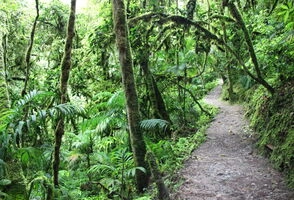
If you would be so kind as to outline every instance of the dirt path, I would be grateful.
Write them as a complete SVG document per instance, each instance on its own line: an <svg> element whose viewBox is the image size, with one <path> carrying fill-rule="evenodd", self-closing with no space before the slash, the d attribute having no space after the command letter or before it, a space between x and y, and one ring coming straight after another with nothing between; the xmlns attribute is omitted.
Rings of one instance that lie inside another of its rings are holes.
<svg viewBox="0 0 294 200"><path fill-rule="evenodd" d="M186 163L184 168L179 172L179 176L184 178L184 183L173 196L172 199L185 200L280 200L294 200L294 191L287 189L280 173L272 169L268 161L255 153L250 137L250 133L247 122L244 120L242 107L235 105L231 105L219 99L221 87L219 86L206 97L206 102L214 105L220 107L220 112L215 118L207 132L207 141L198 149L194 151L190 158Z"/></svg>

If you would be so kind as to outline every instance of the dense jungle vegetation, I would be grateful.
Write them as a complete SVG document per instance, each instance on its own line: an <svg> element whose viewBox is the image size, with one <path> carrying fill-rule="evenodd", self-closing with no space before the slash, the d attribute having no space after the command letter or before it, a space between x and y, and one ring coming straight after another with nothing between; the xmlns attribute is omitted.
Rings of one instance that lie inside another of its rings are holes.
<svg viewBox="0 0 294 200"><path fill-rule="evenodd" d="M244 103L253 129L257 132L257 145L272 161L274 166L286 174L289 185L294 187L294 23L294 4L292 0L139 0L88 0L84 8L77 7L82 0L61 1L57 0L0 0L0 192L0 199L153 199L168 199L168 190L173 190L176 186L173 175L196 147L205 140L205 129L218 110L203 103L202 99L222 78L223 84L223 99L233 102Z"/></svg>

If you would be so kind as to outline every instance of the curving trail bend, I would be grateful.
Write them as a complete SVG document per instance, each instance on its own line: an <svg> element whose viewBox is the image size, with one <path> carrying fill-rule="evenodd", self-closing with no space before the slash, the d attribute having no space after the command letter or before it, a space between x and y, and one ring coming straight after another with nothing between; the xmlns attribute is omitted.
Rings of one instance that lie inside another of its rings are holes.
<svg viewBox="0 0 294 200"><path fill-rule="evenodd" d="M268 160L257 154L254 149L253 142L248 124L244 118L244 113L241 106L237 105L231 105L228 103L220 100L221 86L217 86L205 99L206 102L219 107L220 111L211 124L207 131L207 141L192 153L191 157L186 163L183 169L177 175L185 180L175 194L172 195L172 199L183 200L294 200L294 191L287 188L284 181L283 177L280 173L273 169Z"/></svg>

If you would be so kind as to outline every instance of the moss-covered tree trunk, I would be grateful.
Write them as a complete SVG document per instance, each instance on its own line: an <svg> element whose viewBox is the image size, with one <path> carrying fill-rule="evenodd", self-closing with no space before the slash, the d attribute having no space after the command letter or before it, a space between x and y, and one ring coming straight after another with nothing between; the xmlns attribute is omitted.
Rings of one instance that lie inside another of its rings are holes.
<svg viewBox="0 0 294 200"><path fill-rule="evenodd" d="M231 14L235 19L237 23L242 30L244 34L244 36L248 49L252 62L254 66L255 74L256 72L256 77L254 77L254 80L261 84L272 94L275 92L274 88L264 79L260 68L259 65L257 58L248 29L247 29L242 17L239 11L233 2L232 2L228 0L224 0L223 3L223 5L228 7ZM247 73L250 71L246 71Z"/></svg>
<svg viewBox="0 0 294 200"><path fill-rule="evenodd" d="M65 46L64 53L61 65L60 89L60 103L63 104L67 102L68 102L67 95L67 89L71 66L71 58L72 46L74 35L75 14L76 6L76 0L71 0L71 7L67 30L67 34ZM58 175L60 160L60 149L62 141L62 137L64 133L64 125L65 127L64 119L62 116L58 121L57 126L55 132L55 143L54 150L53 171L53 177L54 187L58 187L59 183L58 179Z"/></svg>
<svg viewBox="0 0 294 200"><path fill-rule="evenodd" d="M128 36L128 29L126 19L126 13L124 4L123 0L113 0L112 2L114 27L116 38L117 47L119 52L119 59L121 67L122 75L122 79L126 100L126 104L128 120L128 124L130 133L130 137L132 149L136 166L145 167L147 166L145 161L146 147L142 132L139 125L140 120L138 100L137 93L135 88L135 84L133 72L133 66L130 46ZM138 192L143 192L148 184L148 175L137 169L136 174L136 184Z"/></svg>

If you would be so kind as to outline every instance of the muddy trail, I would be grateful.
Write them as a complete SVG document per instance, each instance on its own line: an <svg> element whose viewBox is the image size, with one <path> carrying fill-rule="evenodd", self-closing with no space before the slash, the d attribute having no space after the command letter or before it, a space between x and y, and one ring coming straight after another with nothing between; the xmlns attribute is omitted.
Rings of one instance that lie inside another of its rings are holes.
<svg viewBox="0 0 294 200"><path fill-rule="evenodd" d="M220 100L221 86L217 86L206 98L206 102L220 108L219 114L215 117L207 131L207 141L201 145L198 149L193 152L190 158L178 175L180 178L184 179L183 183L174 195L172 195L172 199L177 200L274 200L294 200L294 191L287 188L284 180L282 174L273 169L269 161L258 154L255 149L253 144L252 133L248 127L248 123L244 118L244 113L241 106L237 105L231 105L228 103Z"/></svg>

